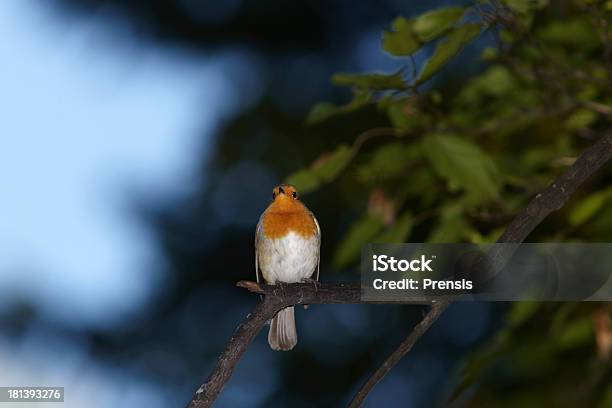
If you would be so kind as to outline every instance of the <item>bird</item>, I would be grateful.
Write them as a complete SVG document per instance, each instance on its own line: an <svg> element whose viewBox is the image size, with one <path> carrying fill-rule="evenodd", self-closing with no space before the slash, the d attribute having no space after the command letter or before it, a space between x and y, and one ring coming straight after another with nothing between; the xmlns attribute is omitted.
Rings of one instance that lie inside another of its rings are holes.
<svg viewBox="0 0 612 408"><path fill-rule="evenodd" d="M274 187L272 195L272 201L262 214L257 225L255 237L255 262L257 283L277 284L305 282L319 282L321 231L318 221L314 215L299 199L297 190L293 185L282 184ZM268 336L268 342L271 348L276 351L287 351L293 349L297 343L297 333L295 324L294 307L290 306L279 311L271 321Z"/></svg>

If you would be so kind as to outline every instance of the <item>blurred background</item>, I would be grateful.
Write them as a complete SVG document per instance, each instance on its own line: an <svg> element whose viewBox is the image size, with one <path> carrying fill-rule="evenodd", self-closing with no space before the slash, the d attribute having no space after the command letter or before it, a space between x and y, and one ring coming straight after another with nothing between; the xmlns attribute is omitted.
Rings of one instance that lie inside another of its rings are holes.
<svg viewBox="0 0 612 408"><path fill-rule="evenodd" d="M394 0L273 2L269 1L5 0L0 4L0 327L0 386L54 385L66 387L66 407L176 407L185 405L209 372L234 329L259 299L233 286L237 280L254 278L253 237L258 217L270 200L272 187L342 142L352 142L361 131L387 123L386 116L371 108L349 120L312 128L303 124L310 107L318 101L345 101L350 93L329 83L333 72L393 71L402 64L380 50L380 34L397 15L414 15L444 4L467 5L466 1L411 2ZM262 332L244 357L217 403L219 407L281 407L344 406L359 386L424 313L420 308L373 305L325 305L297 311L299 344L292 353L272 353ZM454 304L407 358L373 391L367 407L443 405L455 385L459 360L499 328L504 305ZM329 269L332 251L361 209L354 204L368 194L358 191L340 196L333 184L303 198L318 217L323 232L322 281L359 279L354 268ZM485 34L437 79L449 87L480 68L473 56L495 39ZM417 63L431 54L431 48L415 55Z"/></svg>

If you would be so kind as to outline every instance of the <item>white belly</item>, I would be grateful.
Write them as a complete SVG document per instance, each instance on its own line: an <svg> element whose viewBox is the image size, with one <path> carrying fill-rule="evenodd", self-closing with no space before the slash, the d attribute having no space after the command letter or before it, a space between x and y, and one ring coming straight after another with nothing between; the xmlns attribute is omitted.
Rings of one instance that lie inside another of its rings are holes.
<svg viewBox="0 0 612 408"><path fill-rule="evenodd" d="M264 238L260 240L257 252L258 260L262 275L267 283L274 284L278 281L289 283L295 283L311 277L317 267L319 255L319 241L318 237L305 238L293 232L291 232L284 237L277 239L272 239Z"/></svg>

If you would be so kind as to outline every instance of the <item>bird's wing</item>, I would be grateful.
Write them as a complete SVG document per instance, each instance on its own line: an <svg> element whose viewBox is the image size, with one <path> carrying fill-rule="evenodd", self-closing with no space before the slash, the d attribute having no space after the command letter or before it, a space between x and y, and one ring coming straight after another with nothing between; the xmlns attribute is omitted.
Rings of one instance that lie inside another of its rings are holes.
<svg viewBox="0 0 612 408"><path fill-rule="evenodd" d="M312 212L311 211L311 215L315 223L317 229L318 247L317 262L317 266L315 274L313 278L314 280L319 281L320 269L320 254L321 236L321 232L319 224L316 218Z"/></svg>
<svg viewBox="0 0 612 408"><path fill-rule="evenodd" d="M255 265L256 279L257 283L262 283L263 281L263 277L259 268L258 259L258 244L260 237L260 236L263 232L263 214L262 214L257 225L255 237Z"/></svg>

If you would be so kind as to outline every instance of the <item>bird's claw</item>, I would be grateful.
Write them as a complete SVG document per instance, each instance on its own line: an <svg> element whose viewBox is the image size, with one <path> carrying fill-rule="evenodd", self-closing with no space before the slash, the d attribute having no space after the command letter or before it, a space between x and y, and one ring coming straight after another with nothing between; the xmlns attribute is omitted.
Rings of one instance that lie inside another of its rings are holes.
<svg viewBox="0 0 612 408"><path fill-rule="evenodd" d="M308 283L313 284L315 292L318 291L318 287L320 284L321 283L317 280L310 278L304 278L300 281L303 283ZM305 304L303 305L304 309L308 309L309 305L307 304Z"/></svg>
<svg viewBox="0 0 612 408"><path fill-rule="evenodd" d="M286 292L285 290L287 283L280 281L278 281L274 284L277 285L279 287L283 297L286 297Z"/></svg>
<svg viewBox="0 0 612 408"><path fill-rule="evenodd" d="M313 284L314 287L316 291L317 290L320 283L319 281L311 278L304 278L300 281L303 283L309 283Z"/></svg>

